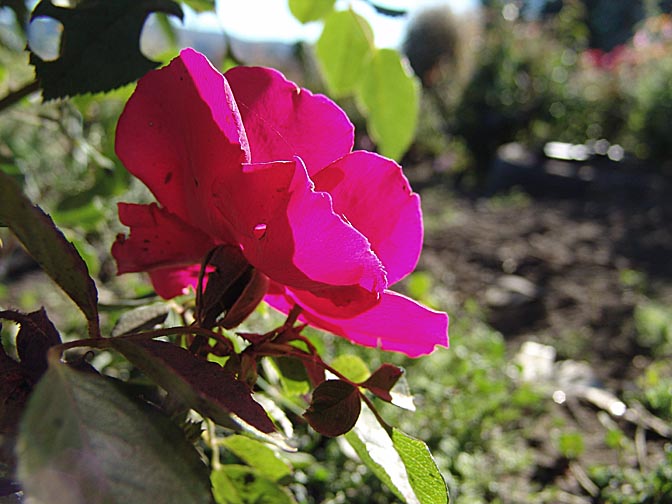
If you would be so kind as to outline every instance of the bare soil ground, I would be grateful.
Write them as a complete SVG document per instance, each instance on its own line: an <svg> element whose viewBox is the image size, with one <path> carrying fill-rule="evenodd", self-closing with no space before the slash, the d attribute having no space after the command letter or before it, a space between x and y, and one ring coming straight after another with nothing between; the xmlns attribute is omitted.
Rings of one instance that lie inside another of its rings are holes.
<svg viewBox="0 0 672 504"><path fill-rule="evenodd" d="M632 311L645 294L672 304L672 184L653 173L599 173L592 183L578 183L568 194L566 181L553 178L523 180L523 189L507 187L488 198L448 190L446 185L428 182L419 171L408 173L416 188L420 185L427 225L424 251L419 268L427 269L457 305L472 298L485 307L489 323L503 333L513 356L525 341L535 341L554 346L559 360L587 361L602 387L620 397L632 386L633 380L651 360L646 350L637 344ZM542 419L529 442L537 445L537 466L531 477L542 483L554 483L574 495L583 495L590 502L585 479L582 484L581 468L594 463L616 464L615 453L604 446L605 424L599 418L600 409L583 401L569 401L563 405L553 404L551 413ZM577 466L571 467L553 452L548 439L551 419L558 416L583 433L587 450ZM658 460L665 440L649 431L640 455ZM636 428L621 421L621 427L634 436Z"/></svg>

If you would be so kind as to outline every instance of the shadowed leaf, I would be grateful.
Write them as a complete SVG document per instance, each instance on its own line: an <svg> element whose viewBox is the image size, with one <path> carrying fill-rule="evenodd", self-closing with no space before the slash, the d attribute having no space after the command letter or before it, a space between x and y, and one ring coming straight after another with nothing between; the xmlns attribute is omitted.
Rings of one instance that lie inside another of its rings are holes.
<svg viewBox="0 0 672 504"><path fill-rule="evenodd" d="M149 13L158 12L174 15L182 19L183 14L179 5L172 0L82 0L73 8L57 6L46 0L42 0L34 9L31 18L44 17L52 18L62 23L63 29L59 58L53 61L45 61L31 51L30 62L34 67L43 92L43 98L47 100L80 94L108 91L138 79L159 64L146 58L140 51L140 35Z"/></svg>
<svg viewBox="0 0 672 504"><path fill-rule="evenodd" d="M357 387L339 380L327 380L319 385L313 392L312 401L308 409L303 415L314 429L325 436L334 437L344 434L352 429L358 419L361 408L360 396Z"/></svg>
<svg viewBox="0 0 672 504"><path fill-rule="evenodd" d="M208 281L202 296L200 297L197 317L202 327L210 328L219 325L226 328L232 328L238 325L250 315L261 301L268 289L269 281L267 277L252 267L245 258L239 248L228 245L217 247L210 258L209 264L215 268L208 275ZM223 318L218 321L218 316L225 314Z"/></svg>
<svg viewBox="0 0 672 504"><path fill-rule="evenodd" d="M33 258L50 277L60 286L77 305L85 315L89 324L89 335L94 337L99 336L99 330L96 287L88 272L87 266L74 247L54 224L50 217L27 199L12 178L0 170L0 220L11 229Z"/></svg>
<svg viewBox="0 0 672 504"><path fill-rule="evenodd" d="M39 503L83 503L92 504L113 502L126 503L162 502L180 502L213 504L207 470L193 447L186 442L180 429L167 418L148 405L127 396L119 385L94 373L76 371L54 359L50 361L49 369L32 394L21 425L17 444L18 476L27 496Z"/></svg>
<svg viewBox="0 0 672 504"><path fill-rule="evenodd" d="M160 324L164 322L168 316L171 310L171 306L167 303L155 303L150 305L137 307L132 310L123 313L116 322L111 332L111 336L115 337L130 333L153 328L156 324Z"/></svg>
<svg viewBox="0 0 672 504"><path fill-rule="evenodd" d="M62 343L59 333L48 318L45 310L43 308L32 313L24 314L13 311L0 311L0 319L11 320L21 326L16 338L17 353L21 361L21 366L32 379L35 384L47 369L47 352L51 347Z"/></svg>
<svg viewBox="0 0 672 504"><path fill-rule="evenodd" d="M227 372L218 364L198 358L186 350L173 344L159 341L133 341L117 338L111 340L112 346L146 374L156 383L183 401L190 407L221 425L236 428L229 414L232 413L259 431L268 434L276 430L274 425L262 407L253 398L250 390L247 385L236 379L233 373Z"/></svg>

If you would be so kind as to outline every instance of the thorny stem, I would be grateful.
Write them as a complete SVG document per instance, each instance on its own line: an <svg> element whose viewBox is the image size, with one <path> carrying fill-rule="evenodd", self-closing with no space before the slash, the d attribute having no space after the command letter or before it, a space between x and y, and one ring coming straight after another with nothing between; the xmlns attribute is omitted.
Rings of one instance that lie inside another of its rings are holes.
<svg viewBox="0 0 672 504"><path fill-rule="evenodd" d="M203 282L207 266L212 258L214 254L218 247L214 247L208 252L203 261L200 268L197 286L196 295L196 306L198 311L197 316L197 320L201 323L201 318L200 307L202 306L203 288Z"/></svg>
<svg viewBox="0 0 672 504"><path fill-rule="evenodd" d="M102 349L113 347L113 341L118 339L131 340L145 340L152 339L163 336L186 335L195 334L207 338L212 338L224 344L232 350L231 343L228 338L211 330L195 326L190 326L186 327L178 327L166 328L130 334L113 338L106 338L84 339L72 341L52 347L49 351L53 356L56 352L60 357L66 350L79 347L86 347Z"/></svg>
<svg viewBox="0 0 672 504"><path fill-rule="evenodd" d="M204 435L212 451L211 460L211 467L213 471L215 471L221 468L220 454L220 450L218 441L216 436L216 432L215 428L216 426L215 422L208 418L206 422L207 429L204 431Z"/></svg>
<svg viewBox="0 0 672 504"><path fill-rule="evenodd" d="M364 394L360 389L360 384L354 382L346 377L337 370L325 362L316 354L308 354L297 349L290 352L286 352L274 351L269 349L269 351L257 353L257 355L275 356L277 355L294 357L304 361L307 361L320 366L334 375L340 380L345 382L356 388L361 398L366 404L372 412L382 427L388 431L391 431L391 426L385 421L377 410L371 399ZM307 339L303 337L298 337L312 348L314 348Z"/></svg>
<svg viewBox="0 0 672 504"><path fill-rule="evenodd" d="M36 79L17 90L11 92L1 99L0 100L0 112L13 105L25 97L40 89L39 81Z"/></svg>

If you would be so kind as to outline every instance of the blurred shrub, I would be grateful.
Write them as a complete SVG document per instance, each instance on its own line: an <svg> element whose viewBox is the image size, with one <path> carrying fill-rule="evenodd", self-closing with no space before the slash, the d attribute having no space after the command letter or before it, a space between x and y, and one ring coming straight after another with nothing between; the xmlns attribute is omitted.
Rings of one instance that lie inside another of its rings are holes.
<svg viewBox="0 0 672 504"><path fill-rule="evenodd" d="M447 5L439 5L421 11L411 20L403 44L403 52L407 57L414 71L420 78L424 86L430 86L436 83L440 74L446 65L453 67L457 66L462 39L460 31L460 22Z"/></svg>
<svg viewBox="0 0 672 504"><path fill-rule="evenodd" d="M640 158L664 167L672 166L672 145L666 135L672 116L672 19L668 14L648 18L627 43L615 47L608 52L590 47L585 8L581 1L565 1L557 15L540 19L526 20L515 18L501 1L485 12L483 35L474 37L475 31L462 24L445 25L444 29L451 37L443 56L426 53L427 61L414 66L418 72L428 72L430 61L433 65L431 85L426 94L433 98L446 136L463 139L479 173L485 174L499 146L510 141L518 141L538 150L549 140L583 144L603 139L620 144ZM466 63L447 62L446 55L456 47L472 47L459 53ZM408 54L413 43L421 46L422 34L411 30L407 38ZM452 68L462 68L462 78L455 72ZM431 22L440 26L438 15ZM436 65L445 71L437 74ZM433 26L428 19L424 27Z"/></svg>
<svg viewBox="0 0 672 504"><path fill-rule="evenodd" d="M648 19L640 29L636 32L618 64L624 92L628 100L628 120L623 136L624 145L641 158L664 163L669 166L672 161L672 146L669 141L668 127L672 121L672 48L672 18L668 15L661 15Z"/></svg>
<svg viewBox="0 0 672 504"><path fill-rule="evenodd" d="M580 30L571 29L571 24L580 21L568 18L576 15L571 9L564 9L554 21L547 23L520 22L506 19L497 13L492 13L475 69L449 122L451 131L465 139L480 168L485 171L498 146L515 139L537 144L538 139L552 136L556 123L571 121L570 108L565 105L564 95L568 92L567 85L573 66L577 60L575 48L567 48L561 42L562 38ZM585 43L578 39L573 42L580 47Z"/></svg>

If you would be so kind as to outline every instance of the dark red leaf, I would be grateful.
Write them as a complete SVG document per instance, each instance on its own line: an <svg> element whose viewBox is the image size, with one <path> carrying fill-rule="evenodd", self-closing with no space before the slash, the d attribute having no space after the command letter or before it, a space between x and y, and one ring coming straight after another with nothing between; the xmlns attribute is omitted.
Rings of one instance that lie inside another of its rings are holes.
<svg viewBox="0 0 672 504"><path fill-rule="evenodd" d="M46 312L43 308L37 311L26 314L10 310L0 312L0 319L11 320L21 326L16 338L17 353L21 361L21 366L35 384L48 367L47 360L47 352L51 347L62 343L59 333L48 318Z"/></svg>
<svg viewBox="0 0 672 504"><path fill-rule="evenodd" d="M228 328L235 327L246 318L257 306L267 291L269 282L267 277L254 269L247 261L238 247L228 246L219 246L213 253L209 261L209 265L214 266L214 270L209 273L206 287L199 301L198 312L198 318L201 326L209 328L215 326L219 315L226 314L220 322L223 327Z"/></svg>
<svg viewBox="0 0 672 504"><path fill-rule="evenodd" d="M360 393L356 386L340 380L327 380L320 384L313 392L311 405L303 415L312 427L321 434L331 437L335 437L346 433L352 429L357 421L361 410Z"/></svg>
<svg viewBox="0 0 672 504"><path fill-rule="evenodd" d="M392 397L390 391L405 371L403 369L393 365L385 363L378 368L367 380L361 383L361 385L369 390L374 394L384 400L390 402L392 401Z"/></svg>
<svg viewBox="0 0 672 504"><path fill-rule="evenodd" d="M26 372L19 363L7 355L2 348L0 355L0 434L4 435L16 433L19 420L24 409L29 394L32 388L31 380ZM4 445L4 442L0 442L0 445Z"/></svg>
<svg viewBox="0 0 672 504"><path fill-rule="evenodd" d="M230 413L234 414L242 420L260 431L267 434L276 431L275 426L260 404L254 401L249 387L237 379L233 373L226 371L218 364L198 358L186 350L173 344L159 341L134 341L122 338L112 339L112 346L121 353L159 385L179 398L196 411L222 425L231 425Z"/></svg>

